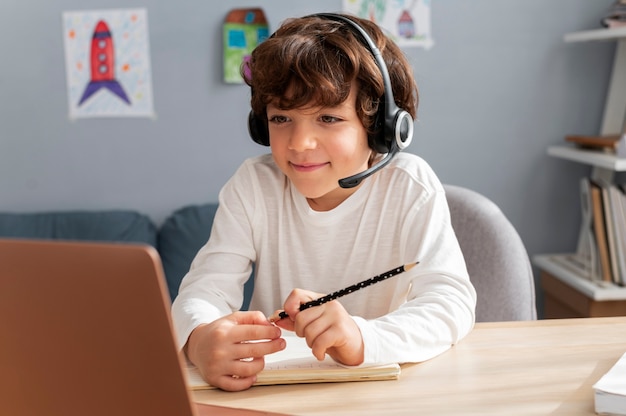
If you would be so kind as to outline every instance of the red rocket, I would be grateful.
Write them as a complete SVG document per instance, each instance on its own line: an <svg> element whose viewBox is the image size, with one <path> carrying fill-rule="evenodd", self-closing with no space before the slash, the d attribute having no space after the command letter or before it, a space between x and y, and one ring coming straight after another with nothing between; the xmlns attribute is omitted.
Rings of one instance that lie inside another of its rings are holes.
<svg viewBox="0 0 626 416"><path fill-rule="evenodd" d="M114 46L110 31L106 22L100 19L95 28L91 43L91 53L90 57L91 69L91 79L86 88L79 102L79 106L90 97L98 91L103 88L107 89L128 104L131 103L119 82L114 77Z"/></svg>

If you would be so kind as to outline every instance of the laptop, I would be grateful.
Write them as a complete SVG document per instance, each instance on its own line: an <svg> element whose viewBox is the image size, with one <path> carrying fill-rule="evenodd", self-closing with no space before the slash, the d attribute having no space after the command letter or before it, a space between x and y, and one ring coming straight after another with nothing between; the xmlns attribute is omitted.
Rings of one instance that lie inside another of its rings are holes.
<svg viewBox="0 0 626 416"><path fill-rule="evenodd" d="M0 414L16 416L46 415L81 416L168 415L185 416L218 415L258 415L271 413L194 403L183 372L184 361L176 347L170 315L170 301L159 256L155 249L146 245L118 243L95 243L39 240L0 239L0 394Z"/></svg>

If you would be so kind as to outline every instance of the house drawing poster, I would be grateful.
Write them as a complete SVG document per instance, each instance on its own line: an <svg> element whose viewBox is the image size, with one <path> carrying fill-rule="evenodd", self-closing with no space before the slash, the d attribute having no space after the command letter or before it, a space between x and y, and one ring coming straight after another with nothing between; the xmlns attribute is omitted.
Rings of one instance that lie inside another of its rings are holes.
<svg viewBox="0 0 626 416"><path fill-rule="evenodd" d="M223 59L224 81L232 84L244 82L240 72L243 63L248 61L251 53L257 45L269 37L269 26L264 11L260 8L250 8L248 9L234 9L229 12L226 17L223 26L223 43L224 55ZM246 76L249 75L246 69Z"/></svg>
<svg viewBox="0 0 626 416"><path fill-rule="evenodd" d="M93 117L154 117L152 85L147 18L146 9L113 9L104 10L64 12L62 16L69 109L69 119Z"/></svg>
<svg viewBox="0 0 626 416"><path fill-rule="evenodd" d="M434 44L431 32L431 0L343 0L343 11L373 21L383 28L387 35L391 37L400 47L412 46L430 49Z"/></svg>

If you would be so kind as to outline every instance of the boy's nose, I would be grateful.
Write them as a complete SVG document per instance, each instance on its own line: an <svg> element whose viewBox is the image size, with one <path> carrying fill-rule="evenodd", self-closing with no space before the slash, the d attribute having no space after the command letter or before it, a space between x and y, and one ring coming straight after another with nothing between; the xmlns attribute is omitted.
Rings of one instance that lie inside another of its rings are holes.
<svg viewBox="0 0 626 416"><path fill-rule="evenodd" d="M315 148L317 144L316 136L314 131L305 125L295 125L292 131L289 143L289 148L292 150L302 152L300 151L310 150Z"/></svg>

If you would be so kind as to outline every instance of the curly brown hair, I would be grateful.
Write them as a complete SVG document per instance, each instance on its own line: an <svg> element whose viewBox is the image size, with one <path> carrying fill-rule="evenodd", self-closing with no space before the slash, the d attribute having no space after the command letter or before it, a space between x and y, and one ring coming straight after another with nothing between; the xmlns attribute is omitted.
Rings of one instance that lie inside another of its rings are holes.
<svg viewBox="0 0 626 416"><path fill-rule="evenodd" d="M266 106L275 99L278 107L285 109L322 106L329 107L338 105L347 99L353 80L357 81L358 89L356 111L369 134L375 134L375 117L384 93L384 87L381 73L370 50L353 28L343 22L313 15L286 20L277 31L253 50L250 60L245 64L250 72L246 77L243 66L241 72L245 81L251 88L251 107L255 116L267 122ZM418 92L411 67L401 49L380 30L374 22L349 15L344 15L359 24L369 35L380 51L388 70L396 105L415 118L418 104Z"/></svg>

